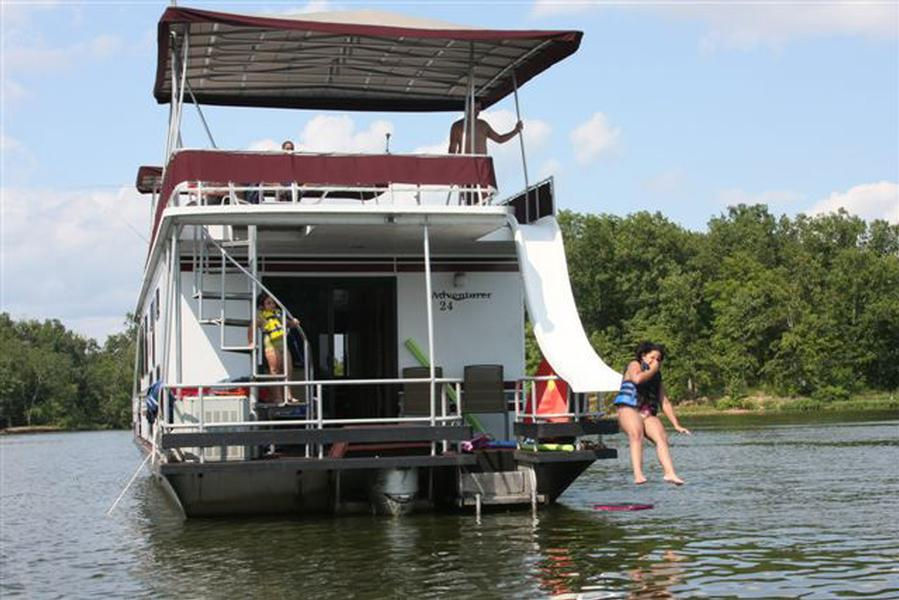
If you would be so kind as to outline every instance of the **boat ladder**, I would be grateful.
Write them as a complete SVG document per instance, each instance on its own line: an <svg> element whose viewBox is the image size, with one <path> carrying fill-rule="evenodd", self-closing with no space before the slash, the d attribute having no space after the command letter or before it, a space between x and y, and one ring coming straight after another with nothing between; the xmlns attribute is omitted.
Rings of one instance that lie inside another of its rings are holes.
<svg viewBox="0 0 899 600"><path fill-rule="evenodd" d="M258 321L257 298L263 292L272 298L280 310L282 331L288 332L287 323L291 316L282 301L262 283L258 272L257 229L255 225L246 225L245 234L228 240L217 241L207 225L197 225L194 229L192 262L193 280L193 297L197 302L198 320L201 325L217 327L219 332L219 347L222 351L249 354L251 364L251 377L253 381L280 381L285 383L284 398L290 397L286 384L291 378L286 364L290 357L287 334L281 340L285 366L282 373L273 374L263 371L264 355L260 351L261 325ZM305 332L299 327L303 347L304 381L312 381L310 346ZM254 401L258 399L257 388L250 390ZM234 227L231 231L243 234L245 230ZM249 329L253 332L251 337L246 334Z"/></svg>

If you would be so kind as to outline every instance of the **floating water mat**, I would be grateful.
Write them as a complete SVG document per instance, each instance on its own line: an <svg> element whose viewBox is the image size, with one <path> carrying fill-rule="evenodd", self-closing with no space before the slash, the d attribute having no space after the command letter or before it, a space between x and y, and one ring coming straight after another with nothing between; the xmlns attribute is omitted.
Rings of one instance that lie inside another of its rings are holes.
<svg viewBox="0 0 899 600"><path fill-rule="evenodd" d="M627 503L609 503L605 504L594 504L594 510L609 511L636 511L653 509L655 505L649 504Z"/></svg>

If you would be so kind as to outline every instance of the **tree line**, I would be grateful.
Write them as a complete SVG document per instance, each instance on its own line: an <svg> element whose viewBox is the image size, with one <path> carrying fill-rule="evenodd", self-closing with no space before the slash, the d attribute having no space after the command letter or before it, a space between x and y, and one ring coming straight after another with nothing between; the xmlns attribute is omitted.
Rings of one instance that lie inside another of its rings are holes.
<svg viewBox="0 0 899 600"><path fill-rule="evenodd" d="M899 226L882 221L866 222L845 212L818 216L776 217L763 205L739 205L710 220L706 232L689 231L657 213L637 213L624 217L563 212L558 216L565 240L570 279L583 324L594 347L607 363L622 371L638 341L652 340L666 345L665 382L673 399L739 397L753 390L788 396L807 396L827 402L868 390L895 390L899 385ZM136 326L127 318L126 331L109 336L103 345L66 329L58 320L16 321L0 313L0 427L52 424L68 428L125 427L129 426ZM528 364L535 368L539 353L529 335Z"/></svg>
<svg viewBox="0 0 899 600"><path fill-rule="evenodd" d="M584 327L595 349L610 365L623 370L639 340L651 340L664 344L668 352L664 368L666 385L673 398L723 397L738 398L754 390L781 396L807 396L823 402L844 399L858 392L872 390L895 390L899 385L899 227L878 219L868 223L843 211L817 216L776 217L763 205L739 205L710 220L706 232L689 231L656 213L641 212L624 217L563 212L559 218L565 241L571 282Z"/></svg>
<svg viewBox="0 0 899 600"><path fill-rule="evenodd" d="M131 420L131 397L136 326L126 321L126 331L109 336L103 345L69 330L58 320L37 321L33 320L14 321L5 312L0 317L0 428L36 425L54 425L69 429L128 428Z"/></svg>

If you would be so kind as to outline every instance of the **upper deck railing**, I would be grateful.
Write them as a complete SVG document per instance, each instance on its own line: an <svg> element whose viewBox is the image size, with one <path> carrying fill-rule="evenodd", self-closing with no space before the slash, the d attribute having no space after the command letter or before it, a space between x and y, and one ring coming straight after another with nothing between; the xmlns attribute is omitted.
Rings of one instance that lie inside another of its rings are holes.
<svg viewBox="0 0 899 600"><path fill-rule="evenodd" d="M165 208L190 205L255 204L270 202L319 203L333 199L395 203L398 195L415 203L464 204L490 204L497 188L491 157L484 155L408 155L314 154L294 152L260 152L205 150L182 150L175 153L166 168L160 186L160 193L154 216L154 236Z"/></svg>

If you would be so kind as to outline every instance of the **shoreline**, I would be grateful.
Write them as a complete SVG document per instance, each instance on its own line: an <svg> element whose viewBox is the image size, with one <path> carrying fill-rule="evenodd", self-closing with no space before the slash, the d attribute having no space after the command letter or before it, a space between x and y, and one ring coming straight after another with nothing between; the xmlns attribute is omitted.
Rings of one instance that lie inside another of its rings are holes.
<svg viewBox="0 0 899 600"><path fill-rule="evenodd" d="M899 411L899 395L885 394L867 394L845 400L824 401L808 397L784 397L760 395L753 395L740 398L725 397L717 399L705 399L698 401L687 401L675 405L678 414L701 416L710 415L756 415L819 412L835 413L842 412L879 412L895 410Z"/></svg>
<svg viewBox="0 0 899 600"><path fill-rule="evenodd" d="M0 435L23 434L56 433L76 430L53 425L37 425L35 426L16 426L3 429L0 429Z"/></svg>

